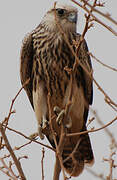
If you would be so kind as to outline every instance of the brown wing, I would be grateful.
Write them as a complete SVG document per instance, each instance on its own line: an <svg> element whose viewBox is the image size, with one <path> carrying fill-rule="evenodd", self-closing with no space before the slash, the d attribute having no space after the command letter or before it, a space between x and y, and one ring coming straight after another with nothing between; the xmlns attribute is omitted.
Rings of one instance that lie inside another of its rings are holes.
<svg viewBox="0 0 117 180"><path fill-rule="evenodd" d="M23 88L25 89L27 94L33 108L32 88L32 78L31 76L32 72L33 56L33 43L32 34L28 34L24 39L23 44L21 49L20 64L20 75L22 86L26 81L26 80L30 78L30 80L28 84L29 85L27 85Z"/></svg>
<svg viewBox="0 0 117 180"><path fill-rule="evenodd" d="M83 68L80 65L79 69L82 75L82 83L84 90L84 94L86 99L88 103L88 104L92 104L93 96L93 87L92 78L90 78ZM82 43L82 44L79 51L79 58L81 62L88 71L89 72L93 71L92 70L92 66L90 57L88 53L88 49L85 39ZM77 38L76 36L77 41L79 41L80 35L81 34L77 34Z"/></svg>

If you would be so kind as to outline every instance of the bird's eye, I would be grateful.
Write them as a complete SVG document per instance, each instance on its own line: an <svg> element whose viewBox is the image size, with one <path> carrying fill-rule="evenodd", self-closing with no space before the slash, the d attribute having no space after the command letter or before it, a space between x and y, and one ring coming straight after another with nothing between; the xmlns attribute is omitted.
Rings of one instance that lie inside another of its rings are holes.
<svg viewBox="0 0 117 180"><path fill-rule="evenodd" d="M61 8L57 9L57 12L59 15L63 15L65 11L64 9L59 9Z"/></svg>

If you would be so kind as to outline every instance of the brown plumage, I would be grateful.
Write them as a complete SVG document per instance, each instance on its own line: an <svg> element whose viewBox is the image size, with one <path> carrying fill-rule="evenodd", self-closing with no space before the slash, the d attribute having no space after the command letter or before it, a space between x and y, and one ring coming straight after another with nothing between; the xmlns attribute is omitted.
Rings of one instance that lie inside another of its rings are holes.
<svg viewBox="0 0 117 180"><path fill-rule="evenodd" d="M48 111L47 96L49 91L51 96L50 105L51 103L52 114L54 114L53 110L55 106L59 106L63 110L67 102L70 90L70 77L68 73L64 69L65 66L72 68L75 59L72 53L59 30L55 20L54 8L47 12L39 26L29 34L25 37L21 51L21 55L20 74L22 85L30 77L30 82L25 88L26 92L28 96L32 106L35 112L38 123L38 130L40 138L43 140L44 136L42 132L47 125L47 122L49 118ZM72 104L70 109L69 116L70 122L71 124L69 128L67 128L69 133L78 132L86 130L86 125L89 107L90 104L92 104L92 92L93 94L92 85L92 81L87 74L80 65L77 68L73 85ZM63 159L63 163L66 170L71 176L78 176L82 171L84 167L85 163L92 164L93 160L93 154L88 133L80 136L75 136L67 138L64 147L62 155ZM73 45L73 40L79 41L80 35L76 33L77 10L70 6L64 6L60 7L56 7L56 14L60 24L65 32L70 44L75 48ZM81 62L90 73L92 69L90 58L88 54L88 48L84 39L80 48L79 53L79 58ZM57 134L57 142L59 142L60 131L60 127L55 120L52 121L54 130ZM66 160L67 157L71 154L75 147L79 141L79 144L75 151L74 156L75 161L70 158ZM45 134L53 147L55 147L52 135L50 134Z"/></svg>

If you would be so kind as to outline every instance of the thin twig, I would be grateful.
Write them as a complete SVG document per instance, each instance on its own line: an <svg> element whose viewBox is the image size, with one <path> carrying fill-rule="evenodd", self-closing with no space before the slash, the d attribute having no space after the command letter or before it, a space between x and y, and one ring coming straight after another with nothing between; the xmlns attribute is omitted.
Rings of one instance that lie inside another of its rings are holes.
<svg viewBox="0 0 117 180"><path fill-rule="evenodd" d="M103 159L104 161L109 163L109 169L110 167L109 174L106 178L108 180L112 180L113 178L113 168L117 167L114 165L114 161L113 156L115 155L115 151L114 153L113 148L110 147L110 155L108 159L104 158Z"/></svg>
<svg viewBox="0 0 117 180"><path fill-rule="evenodd" d="M8 171L3 170L3 168L0 168L0 171L4 173L6 175L12 179L9 179L9 180L13 179L11 180L17 180L17 178L16 178L11 175L10 174Z"/></svg>
<svg viewBox="0 0 117 180"><path fill-rule="evenodd" d="M104 128L104 129L106 133L110 138L113 145L117 148L117 143L113 135L108 128ZM95 116L98 123L99 123L103 128L104 124L101 119L100 119L98 114L95 110L91 109L90 108L91 111Z"/></svg>
<svg viewBox="0 0 117 180"><path fill-rule="evenodd" d="M103 94L105 97L105 102L107 102L110 106L111 104L114 105L116 108L117 106L117 105L108 95L99 84L93 77L94 84L95 83L98 88ZM116 110L115 107L114 110ZM112 107L111 105L110 107Z"/></svg>
<svg viewBox="0 0 117 180"><path fill-rule="evenodd" d="M40 142L35 140L36 139L31 139L31 138L22 133L7 126L7 129L11 131L16 133L17 134L18 134L26 139L27 139L38 144L43 146L55 152L55 149L50 146L44 144ZM5 127L5 125L1 125L4 127Z"/></svg>
<svg viewBox="0 0 117 180"><path fill-rule="evenodd" d="M18 147L16 147L12 150L18 150L32 143L32 140L30 140L30 141Z"/></svg>
<svg viewBox="0 0 117 180"><path fill-rule="evenodd" d="M112 29L112 28L104 23L90 12L88 8L85 7L87 6L82 5L74 0L70 0L73 2L83 9L89 14L93 17L93 19L104 27L111 32L116 36L117 36L117 32ZM92 7L92 6L91 5L91 7Z"/></svg>
<svg viewBox="0 0 117 180"><path fill-rule="evenodd" d="M104 66L108 68L109 69L113 70L113 71L117 72L117 69L110 66L106 64L105 64L97 58L90 52L88 54L99 63Z"/></svg>
<svg viewBox="0 0 117 180"><path fill-rule="evenodd" d="M99 178L103 180L107 180L103 177L103 174L98 174L94 171L86 167L85 168L86 170L95 177Z"/></svg>
<svg viewBox="0 0 117 180"><path fill-rule="evenodd" d="M109 13L104 13L93 7L93 9L92 7L93 6L89 4L88 1L84 0L82 0L86 5L90 7L90 9L91 7L93 11L94 12L98 13L99 14L114 24L117 25L117 21L116 21L111 17Z"/></svg>
<svg viewBox="0 0 117 180"><path fill-rule="evenodd" d="M30 142L24 144L19 147L14 147L13 150L14 151L18 150L30 144L32 141L28 141ZM5 155L1 158L4 159L8 158L12 155L9 154Z"/></svg>
<svg viewBox="0 0 117 180"><path fill-rule="evenodd" d="M87 124L87 128L95 119L95 117L92 117L92 118L88 120Z"/></svg>
<svg viewBox="0 0 117 180"><path fill-rule="evenodd" d="M5 131L1 123L0 124L0 130L5 143L7 149L11 155L11 157L12 157L14 162L16 166L20 176L22 179L22 180L26 180L26 178L23 171L20 163L14 153L10 145L6 135L5 132Z"/></svg>
<svg viewBox="0 0 117 180"><path fill-rule="evenodd" d="M42 150L42 158L41 162L42 174L42 180L44 180L44 163L45 151L43 147Z"/></svg>
<svg viewBox="0 0 117 180"><path fill-rule="evenodd" d="M8 167L5 162L3 158L0 158L0 160L3 165L3 167L8 171L4 171L5 174L7 174L7 176L12 177L13 180L17 180L17 177L14 173L11 167ZM1 167L0 171L2 169Z"/></svg>
<svg viewBox="0 0 117 180"><path fill-rule="evenodd" d="M76 136L83 134L90 133L92 133L103 129L109 126L117 120L117 117L114 118L114 119L105 125L99 128L85 131L80 132L76 133L74 133L66 134L67 137Z"/></svg>
<svg viewBox="0 0 117 180"><path fill-rule="evenodd" d="M65 159L64 158L64 163L70 159L71 157L73 160L74 156L74 155L76 151L77 150L79 145L81 141L81 139L79 139L76 144L71 154Z"/></svg>
<svg viewBox="0 0 117 180"><path fill-rule="evenodd" d="M3 120L2 124L6 124L7 127L8 123L8 122L12 113L14 113L14 111L12 111L14 103L16 100L18 96L25 86L29 83L30 79L26 80L26 81L20 89L16 95L13 99L10 106L8 117L6 117L4 121ZM6 129L6 128L5 127L5 129Z"/></svg>

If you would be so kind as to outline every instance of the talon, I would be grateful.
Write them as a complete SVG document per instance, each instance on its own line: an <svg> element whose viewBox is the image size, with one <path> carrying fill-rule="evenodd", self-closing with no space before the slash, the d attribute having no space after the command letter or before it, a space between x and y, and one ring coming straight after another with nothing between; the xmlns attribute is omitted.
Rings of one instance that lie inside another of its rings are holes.
<svg viewBox="0 0 117 180"><path fill-rule="evenodd" d="M64 110L61 109L57 106L55 106L53 110L57 117L56 121L58 124L59 125L60 125L62 120L63 120L65 114L65 110L63 109ZM70 117L68 119L68 123L66 124L66 128L68 128L68 129L72 127L72 121Z"/></svg>
<svg viewBox="0 0 117 180"><path fill-rule="evenodd" d="M44 117L43 116L42 125L42 129L45 129L47 127L48 123L47 119Z"/></svg>
<svg viewBox="0 0 117 180"><path fill-rule="evenodd" d="M38 130L38 134L41 140L42 139L43 140L44 139L44 135L42 131L45 129L46 129L46 128L48 124L48 122L46 118L44 117L46 116L43 116L41 126L39 123Z"/></svg>
<svg viewBox="0 0 117 180"><path fill-rule="evenodd" d="M61 112L59 113L57 118L56 121L58 124L59 125L60 125L62 120L63 120L65 114L65 110L61 110Z"/></svg>
<svg viewBox="0 0 117 180"><path fill-rule="evenodd" d="M38 134L41 140L45 139L44 138L44 134L42 132L42 128L39 124L38 130Z"/></svg>

